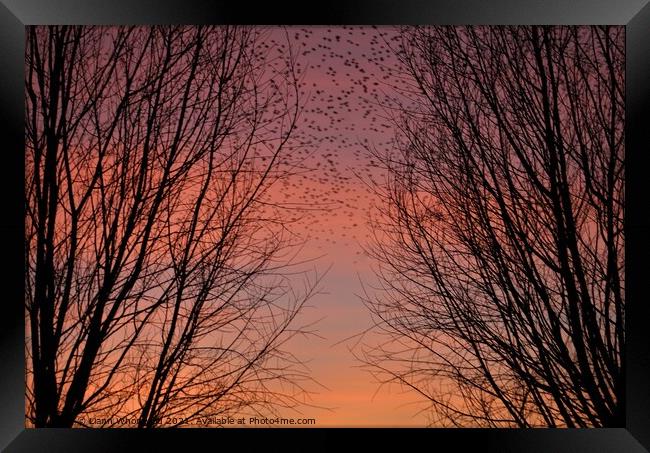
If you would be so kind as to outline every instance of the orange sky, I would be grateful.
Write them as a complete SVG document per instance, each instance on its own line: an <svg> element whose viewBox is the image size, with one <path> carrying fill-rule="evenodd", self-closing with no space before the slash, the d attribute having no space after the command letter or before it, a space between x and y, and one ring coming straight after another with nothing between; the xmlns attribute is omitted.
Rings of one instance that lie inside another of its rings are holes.
<svg viewBox="0 0 650 453"><path fill-rule="evenodd" d="M303 100L308 99L297 128L297 139L304 144L299 152L309 155L307 165L316 170L306 175L294 176L282 186L277 186L271 196L282 202L301 203L320 209L310 212L292 229L307 241L300 257L318 258L312 265L321 273L331 266L321 285L322 293L311 299L302 319L307 322L320 319L315 328L322 338L297 338L289 345L296 357L307 361L313 378L328 389L313 387L312 404L329 409L301 408L302 416L291 410L282 411L284 416L317 418L317 426L426 426L421 396L395 385L381 387L348 349L355 347L356 339L344 340L359 334L372 325L370 315L359 296L363 291L362 283L368 290L374 280L371 261L362 250L369 240L369 211L376 200L361 179L382 177L374 168L362 144L367 143L377 147L387 146L394 132L380 117L381 111L374 103L389 88L391 67L397 63L383 43L378 31L369 27L311 27L304 29L289 27L288 33L304 74L302 89ZM280 43L284 38L284 32L278 29L273 35ZM363 341L372 345L373 337L366 334ZM391 29L379 29L391 36Z"/></svg>
<svg viewBox="0 0 650 453"><path fill-rule="evenodd" d="M274 28L261 44L280 56L286 57L288 39L300 78L300 102L303 107L291 139L283 150L291 153L286 162L287 168L299 161L303 171L276 182L261 200L280 210L288 231L297 236L290 242L303 244L298 255L286 258L299 264L279 268L297 271L286 277L296 284L296 294L300 294L305 276L315 273L323 277L318 286L319 292L310 299L292 327L298 329L307 324L317 335L293 337L284 347L301 363L305 363L314 382L302 383L309 396L308 404L292 409L277 409L282 417L317 419L315 427L422 427L428 425L427 401L414 391L397 384L381 384L356 356L362 356L364 347L371 348L387 340L371 329L373 322L369 310L364 306L363 298L376 296L377 278L374 271L378 264L364 251L372 247L373 219L380 201L368 186L371 181L381 187L384 175L370 156L369 148L384 151L392 149L395 132L386 118L388 106L399 104L394 86L405 88L409 82L399 77L397 59L386 43L398 37L393 27L303 27ZM278 73L271 57L267 69L272 73ZM284 133L284 122L279 130Z"/></svg>

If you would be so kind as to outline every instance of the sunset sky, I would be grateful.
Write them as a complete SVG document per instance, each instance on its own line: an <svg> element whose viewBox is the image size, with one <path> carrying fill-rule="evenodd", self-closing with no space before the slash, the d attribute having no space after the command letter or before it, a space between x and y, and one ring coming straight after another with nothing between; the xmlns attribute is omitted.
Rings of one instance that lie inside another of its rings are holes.
<svg viewBox="0 0 650 453"><path fill-rule="evenodd" d="M275 417L305 419L319 427L533 426L614 426L623 414L624 279L623 273L624 31L621 27L411 27L329 26L97 27L41 26L27 29L26 68L26 427L198 426L234 426L220 418ZM291 423L247 422L249 427Z"/></svg>
<svg viewBox="0 0 650 453"><path fill-rule="evenodd" d="M314 171L292 177L282 186L276 186L273 196L282 202L306 204L310 209L292 229L306 241L300 257L317 259L311 264L319 273L329 269L321 284L321 293L312 299L302 318L306 322L318 320L314 328L321 338L299 338L291 342L292 352L307 362L314 379L327 388L313 387L312 404L332 410L306 407L301 409L303 415L317 419L317 426L424 426L427 422L421 400L415 393L395 385L381 387L349 350L359 354L361 345L379 340L368 335L358 338L373 322L360 297L365 290L372 294L374 278L372 261L363 251L369 245L371 226L369 219L376 200L364 182L372 179L379 182L384 175L374 167L363 144L380 148L389 146L394 134L377 102L394 93L390 86L398 82L390 72L397 67L397 61L384 43L397 35L391 28L359 27L291 27L274 30L269 45L277 45L290 39L303 77L301 85L304 108L296 130L297 139L306 145L300 150L308 157L305 165ZM295 411L288 411L286 416L295 416Z"/></svg>

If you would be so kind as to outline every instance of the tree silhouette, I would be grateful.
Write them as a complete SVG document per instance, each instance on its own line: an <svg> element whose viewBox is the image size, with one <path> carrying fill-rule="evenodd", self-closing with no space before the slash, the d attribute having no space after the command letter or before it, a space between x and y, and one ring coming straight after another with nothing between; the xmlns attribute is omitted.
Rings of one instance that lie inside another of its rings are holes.
<svg viewBox="0 0 650 453"><path fill-rule="evenodd" d="M26 42L26 221L27 423L37 427L85 426L81 415L108 419L103 426L176 426L186 424L188 418L296 404L306 372L282 344L303 330L294 327L296 316L317 284L305 275L303 291L297 291L286 272L292 265L293 244L282 206L273 204L268 189L292 173L291 136L299 111L298 76L290 46L280 57L265 45L266 31L248 27L28 27ZM127 417L138 422L116 421L110 417Z"/></svg>
<svg viewBox="0 0 650 453"><path fill-rule="evenodd" d="M550 426L583 427L622 426L624 422L624 279L623 275L624 95L624 30L620 27L405 27L394 50L400 59L402 84L388 111L396 128L396 146L389 151L371 150L386 170L387 180L374 186L383 201L371 252L378 260L379 294L365 298L380 331L389 337L386 342L364 350L363 358L382 380L399 382L416 390L430 402L432 423L455 426L515 427Z"/></svg>

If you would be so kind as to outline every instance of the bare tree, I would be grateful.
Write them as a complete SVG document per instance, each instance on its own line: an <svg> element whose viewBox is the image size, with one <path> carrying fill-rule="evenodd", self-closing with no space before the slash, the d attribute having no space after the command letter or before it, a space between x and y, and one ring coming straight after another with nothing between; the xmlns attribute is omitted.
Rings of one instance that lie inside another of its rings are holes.
<svg viewBox="0 0 650 453"><path fill-rule="evenodd" d="M430 403L432 423L457 426L515 427L550 426L584 427L621 426L624 422L624 280L623 276L624 96L624 30L620 27L405 27L394 47L401 64L401 82L390 113L398 134L394 150L373 152L386 170L386 182L374 185L383 201L372 253L379 260L380 292L366 301L388 341L365 350L363 358L385 380L399 382L418 391Z"/></svg>
<svg viewBox="0 0 650 453"><path fill-rule="evenodd" d="M108 426L179 426L192 418L296 403L306 371L281 346L296 333L295 318L317 283L306 278L303 291L295 291L285 271L293 265L293 244L283 206L271 204L269 189L293 172L291 135L299 112L298 75L290 45L280 54L266 44L267 31L249 27L79 27L28 27L26 43L26 212L27 420L35 427L83 426L85 417L94 416Z"/></svg>

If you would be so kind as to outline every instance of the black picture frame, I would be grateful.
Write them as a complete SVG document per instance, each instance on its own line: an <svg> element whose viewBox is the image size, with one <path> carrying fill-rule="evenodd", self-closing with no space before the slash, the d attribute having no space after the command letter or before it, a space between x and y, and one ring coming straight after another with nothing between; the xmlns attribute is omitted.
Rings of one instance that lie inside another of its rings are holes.
<svg viewBox="0 0 650 453"><path fill-rule="evenodd" d="M0 448L8 452L39 451L55 452L164 451L203 449L218 450L237 448L244 451L310 451L316 449L332 450L355 445L369 451L375 448L421 446L435 449L450 444L454 451L551 452L650 452L650 342L647 261L650 256L650 205L643 194L649 193L648 156L650 149L650 5L648 0L580 0L568 1L518 0L340 1L298 6L273 2L233 2L201 0L1 0L0 5L0 106L3 144L0 195L4 208L0 214L1 242L0 255L5 265L2 274L2 309L0 335ZM604 429L372 429L315 428L297 429L157 430L153 432L124 429L26 429L24 391L24 183L24 34L26 25L47 24L172 24L194 24L212 23L279 24L487 24L617 24L626 26L626 188L625 228L626 330L625 366L626 372L626 426Z"/></svg>

